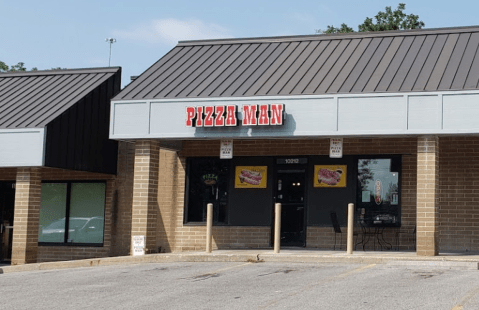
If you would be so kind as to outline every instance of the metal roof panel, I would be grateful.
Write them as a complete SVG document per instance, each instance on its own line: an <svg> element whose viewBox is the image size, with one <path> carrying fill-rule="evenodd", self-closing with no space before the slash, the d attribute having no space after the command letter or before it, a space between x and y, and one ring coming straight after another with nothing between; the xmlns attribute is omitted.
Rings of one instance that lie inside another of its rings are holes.
<svg viewBox="0 0 479 310"><path fill-rule="evenodd" d="M474 89L478 87L479 63L477 54L479 42L479 27L468 27L450 28L323 35L188 41L183 41L131 83L112 100L137 100L171 98L204 98L293 95L352 93L372 93ZM0 79L0 85L8 84Z"/></svg>
<svg viewBox="0 0 479 310"><path fill-rule="evenodd" d="M0 114L0 128L42 128L69 108L110 77L120 72L122 68L116 67L108 68L73 69L65 70L37 71L5 73L0 73Z"/></svg>

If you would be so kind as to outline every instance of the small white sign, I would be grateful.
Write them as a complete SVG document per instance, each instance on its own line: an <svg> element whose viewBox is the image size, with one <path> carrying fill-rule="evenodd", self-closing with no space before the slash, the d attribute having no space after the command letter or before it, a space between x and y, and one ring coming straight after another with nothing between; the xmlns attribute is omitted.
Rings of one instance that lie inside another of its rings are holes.
<svg viewBox="0 0 479 310"><path fill-rule="evenodd" d="M343 152L343 138L331 138L330 141L330 158L342 158Z"/></svg>
<svg viewBox="0 0 479 310"><path fill-rule="evenodd" d="M133 256L145 255L145 236L143 235L139 235L141 236L132 236L132 242Z"/></svg>
<svg viewBox="0 0 479 310"><path fill-rule="evenodd" d="M221 144L220 159L232 159L233 157L233 140L221 140Z"/></svg>

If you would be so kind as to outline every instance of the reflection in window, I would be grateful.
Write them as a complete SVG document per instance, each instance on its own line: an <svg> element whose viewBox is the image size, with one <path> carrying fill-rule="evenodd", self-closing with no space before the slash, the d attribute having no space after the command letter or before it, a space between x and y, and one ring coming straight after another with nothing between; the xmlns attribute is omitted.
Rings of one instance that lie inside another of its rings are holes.
<svg viewBox="0 0 479 310"><path fill-rule="evenodd" d="M104 218L105 194L105 183L75 183L67 182L65 183L42 183L41 205L40 209L39 242L46 243L93 244L103 244ZM70 199L66 199L69 195ZM68 230L68 234L64 233Z"/></svg>
<svg viewBox="0 0 479 310"><path fill-rule="evenodd" d="M228 182L230 161L216 158L191 158L189 161L188 187L189 186L187 201L188 201L186 222L202 222L206 221L206 209L208 203L213 203L213 222L218 223L226 223L227 199Z"/></svg>
<svg viewBox="0 0 479 310"><path fill-rule="evenodd" d="M400 204L399 181L399 171L392 171L393 161L398 159L389 158L385 159L358 159L358 204L359 219L368 225L383 225L400 226Z"/></svg>

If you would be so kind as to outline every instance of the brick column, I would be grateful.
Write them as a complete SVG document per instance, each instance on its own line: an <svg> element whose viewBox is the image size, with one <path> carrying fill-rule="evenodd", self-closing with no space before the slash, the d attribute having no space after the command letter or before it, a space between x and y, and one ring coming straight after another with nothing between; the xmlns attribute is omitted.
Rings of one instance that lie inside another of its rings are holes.
<svg viewBox="0 0 479 310"><path fill-rule="evenodd" d="M41 174L39 168L17 168L15 199L12 248L12 265L17 265L37 262L38 240L39 219L41 191Z"/></svg>
<svg viewBox="0 0 479 310"><path fill-rule="evenodd" d="M159 159L159 142L152 140L137 140L135 144L134 175L133 180L132 222L131 231L131 236L145 236L145 253L155 252L156 242L156 229L158 208L158 181ZM133 248L129 251L132 255Z"/></svg>
<svg viewBox="0 0 479 310"><path fill-rule="evenodd" d="M417 150L418 154L417 169L417 255L426 256L433 256L438 255L439 249L438 243L439 239L439 223L438 225L439 216L439 137L435 136L423 136L418 138Z"/></svg>

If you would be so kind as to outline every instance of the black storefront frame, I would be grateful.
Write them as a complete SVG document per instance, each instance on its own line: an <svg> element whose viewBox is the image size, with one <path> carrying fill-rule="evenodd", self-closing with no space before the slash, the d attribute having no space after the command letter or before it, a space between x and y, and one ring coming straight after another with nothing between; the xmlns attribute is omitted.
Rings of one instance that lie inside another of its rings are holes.
<svg viewBox="0 0 479 310"><path fill-rule="evenodd" d="M190 188L190 181L192 165L191 163L193 160L212 159L230 161L229 166L230 172L231 174L231 169L232 165L230 159L220 159L219 157L205 156L200 157L187 157L187 165L185 181L185 195L184 199L185 203L184 208L183 224L186 226L206 226L206 221L188 221L189 210L190 194L189 196ZM229 219L228 214L229 196L227 197L226 206L227 206L225 215L226 221L224 222L213 222L213 225L218 226L230 226L228 222ZM230 189L229 177L227 183L228 193Z"/></svg>
<svg viewBox="0 0 479 310"><path fill-rule="evenodd" d="M375 225L369 225L375 227L385 227L400 228L402 225L402 179L403 175L402 168L402 156L406 154L394 154L380 155L374 154L376 155L355 155L356 169L355 167L356 175L356 189L355 212L355 220L357 224L359 221L359 217L361 210L359 201L360 197L359 190L360 186L358 176L358 163L359 159L391 159L391 163L390 172L394 172L394 165L397 165L398 179L398 218L399 222L393 225L389 224Z"/></svg>
<svg viewBox="0 0 479 310"><path fill-rule="evenodd" d="M64 242L38 242L38 246L47 246L86 247L104 247L105 231L105 224L106 206L107 180L56 180L52 181L44 180L40 183L63 183L67 184L66 204L65 207L66 208L65 215L65 225ZM103 211L103 237L101 243L76 243L68 242L69 227L69 223L70 215L70 211L71 185L74 183L101 183L105 185L105 190L104 195L105 199Z"/></svg>
<svg viewBox="0 0 479 310"><path fill-rule="evenodd" d="M336 159L330 159L328 155L271 156L239 156L233 158L245 160L250 159L267 158L274 161L271 167L272 171L268 172L268 177L272 180L276 180L277 159L294 158L306 158L308 162L305 173L306 184L305 193L305 212L304 216L305 234L308 226L315 227L331 227L329 216L327 218L327 224L311 224L308 220L310 213L310 199L309 190L313 181L310 169L310 163L314 168L314 161L319 160L322 158L329 160L341 161L348 158L351 163L351 168L348 164L348 171L352 170L350 175L348 176L347 187L352 186L354 194L350 200L355 204L356 219L358 212L358 193L358 159L392 159L392 165L397 164L399 176L398 183L398 189L399 195L398 208L399 224L393 227L401 227L402 193L402 156L406 154L364 154L362 155L346 155L342 158ZM185 201L183 221L184 225L189 226L205 226L206 222L188 222L187 218L189 203L190 173L192 159L220 158L211 156L204 156L200 157L188 157L185 182ZM229 217L230 209L230 201L228 194L226 223L214 223L215 226L269 226L273 227L274 217L274 195L271 195L271 208L268 212L270 213L270 222L264 225L238 224L232 225ZM234 160L230 160L229 174L234 176L235 170L235 164ZM228 193L234 185L229 180L228 187ZM283 165L283 167L291 167L293 165ZM347 210L347 204L345 204L343 209ZM330 190L337 190L330 187ZM334 163L333 165L341 165ZM329 165L329 163L324 164Z"/></svg>
<svg viewBox="0 0 479 310"><path fill-rule="evenodd" d="M273 195L273 201L271 209L271 216L272 220L271 227L271 234L270 243L271 247L274 243L275 215L275 205L278 192L277 184L275 184L279 170L290 171L299 170L303 170L305 182L304 189L304 203L303 201L304 209L303 220L304 240L301 239L302 245L290 245L288 244L280 246L294 246L307 247L307 231L308 223L307 223L309 208L309 204L308 200L309 196L309 185L308 181L311 177L309 169L310 156L274 156L273 175ZM285 163L279 163L282 159ZM293 160L298 159L297 163Z"/></svg>

